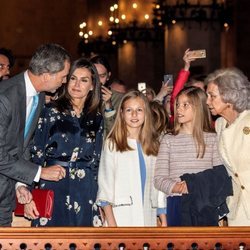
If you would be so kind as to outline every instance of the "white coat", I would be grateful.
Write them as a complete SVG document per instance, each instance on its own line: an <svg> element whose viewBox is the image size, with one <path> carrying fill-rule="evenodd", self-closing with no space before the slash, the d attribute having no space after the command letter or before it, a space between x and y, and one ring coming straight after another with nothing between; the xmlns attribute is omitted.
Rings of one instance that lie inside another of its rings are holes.
<svg viewBox="0 0 250 250"><path fill-rule="evenodd" d="M227 121L222 117L216 120L216 131L218 135L219 145L219 150L222 157L229 173L231 175L233 182L233 196L229 197L228 204L230 212L228 218L233 220L236 216L236 212L245 212L246 216L250 221L250 111L247 110L239 114L241 115L227 128L226 127ZM238 208L240 203L243 205L244 211L239 211Z"/></svg>
<svg viewBox="0 0 250 250"><path fill-rule="evenodd" d="M102 154L99 168L98 181L99 189L97 195L97 201L108 201L112 206L115 218L118 226L156 226L157 217L156 212L158 200L158 191L154 188L153 181L154 170L156 157L143 155L144 157L146 168L146 177L144 195L144 202L143 204L142 196L140 170L139 159L136 140L128 139L129 146L134 149L133 151L119 152L115 150L111 151L108 146L108 142L106 140ZM166 197L162 196L163 200Z"/></svg>

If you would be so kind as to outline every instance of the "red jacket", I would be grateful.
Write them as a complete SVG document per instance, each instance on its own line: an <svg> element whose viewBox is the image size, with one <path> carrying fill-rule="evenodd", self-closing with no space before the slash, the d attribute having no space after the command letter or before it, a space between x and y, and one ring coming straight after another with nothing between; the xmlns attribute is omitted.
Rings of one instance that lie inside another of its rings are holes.
<svg viewBox="0 0 250 250"><path fill-rule="evenodd" d="M190 72L183 69L181 69L175 82L172 93L171 92L170 107L171 111L170 122L172 125L174 122L174 104L176 97L181 90L183 89L184 85L187 81L190 74Z"/></svg>

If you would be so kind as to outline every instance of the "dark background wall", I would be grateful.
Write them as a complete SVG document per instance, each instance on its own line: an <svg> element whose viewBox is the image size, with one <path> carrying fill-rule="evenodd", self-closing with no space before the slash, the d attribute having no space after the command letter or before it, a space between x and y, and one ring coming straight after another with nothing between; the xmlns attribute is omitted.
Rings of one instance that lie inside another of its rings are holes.
<svg viewBox="0 0 250 250"><path fill-rule="evenodd" d="M105 54L110 61L113 71L113 75L122 79L131 87L136 87L137 82L144 81L158 90L164 73L171 73L175 76L183 64L182 57L186 48L190 48L194 49L203 48L207 49L207 58L196 62L192 66L195 73L201 72L206 74L219 67L232 66L236 66L243 70L246 75L250 76L250 65L248 61L250 53L250 45L249 25L250 17L249 13L250 1L246 0L231 0L234 7L233 15L234 23L227 32L216 29L203 29L194 25L190 28L180 26L176 25L175 27L166 29L165 34L165 41L157 44L145 43L129 43L121 47L115 52ZM88 20L93 23L104 16L108 19L108 14L107 10L114 1L108 0L45 0L41 1L37 0L1 0L0 17L0 47L6 47L11 49L16 57L16 63L12 73L17 73L26 68L30 58L35 50L40 44L50 42L58 43L65 47L72 55L74 59L79 57L78 49L78 45L80 41L79 34L79 24L85 20ZM141 1L146 7L153 2L149 0ZM127 2L120 0L121 5Z"/></svg>
<svg viewBox="0 0 250 250"><path fill-rule="evenodd" d="M235 64L241 69L250 77L250 65L249 61L250 51L250 24L249 26L250 20L250 1L248 0L238 0L235 4L235 37L236 57Z"/></svg>
<svg viewBox="0 0 250 250"><path fill-rule="evenodd" d="M29 60L35 49L41 44L51 42L58 43L65 47L74 57L77 57L77 45L79 41L78 35L80 22L88 14L88 6L86 0L59 0L45 0L41 1L37 0L1 0L0 5L0 47L6 47L12 50L17 60L14 70L14 72L18 72L26 67Z"/></svg>

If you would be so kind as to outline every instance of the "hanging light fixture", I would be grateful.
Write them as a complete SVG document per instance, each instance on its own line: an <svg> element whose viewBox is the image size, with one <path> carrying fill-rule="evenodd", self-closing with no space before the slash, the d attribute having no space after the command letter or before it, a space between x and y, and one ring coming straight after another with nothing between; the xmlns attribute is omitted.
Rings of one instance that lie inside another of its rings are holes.
<svg viewBox="0 0 250 250"><path fill-rule="evenodd" d="M126 6L121 9L118 3L108 7L109 16L107 20L99 19L97 21L96 27L89 29L87 22L83 22L79 25L80 29L79 35L82 40L82 46L85 50L101 52L103 50L111 52L115 51L119 46L123 46L129 42L164 42L164 37L165 27L171 28L174 25L182 23L184 28L188 22L188 27L191 27L191 23L198 23L200 27L209 27L214 28L215 24L220 24L221 27L228 30L232 24L232 6L230 0L214 0L208 1L204 4L201 0L196 1L180 0L156 0L153 2L151 11L145 10L143 0L139 1L137 0ZM102 35L97 33L102 29ZM106 27L107 31L103 31Z"/></svg>
<svg viewBox="0 0 250 250"><path fill-rule="evenodd" d="M190 22L196 22L200 24L200 28L205 27L209 27L214 28L215 23L219 23L221 27L229 28L232 23L232 4L227 0L212 0L209 2L203 3L199 0L198 1L178 0L174 1L162 0L156 0L154 3L155 5L153 10L154 14L153 22L155 27L158 27L165 23L170 29L172 25L179 23L185 24L188 22L190 28Z"/></svg>

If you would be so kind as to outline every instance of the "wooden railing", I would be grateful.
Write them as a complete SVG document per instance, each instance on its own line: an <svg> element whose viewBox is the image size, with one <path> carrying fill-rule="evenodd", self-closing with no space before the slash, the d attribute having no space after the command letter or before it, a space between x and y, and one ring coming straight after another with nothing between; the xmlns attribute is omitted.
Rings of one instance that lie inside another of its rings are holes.
<svg viewBox="0 0 250 250"><path fill-rule="evenodd" d="M3 250L26 250L38 250L83 250L87 249L104 250L113 250L117 249L124 250L159 250L181 250L204 249L202 250L213 249L217 250L224 249L228 250L235 249L250 249L250 227L222 227L190 228L186 227L180 228L79 228L66 227L62 228L0 228L0 249Z"/></svg>

